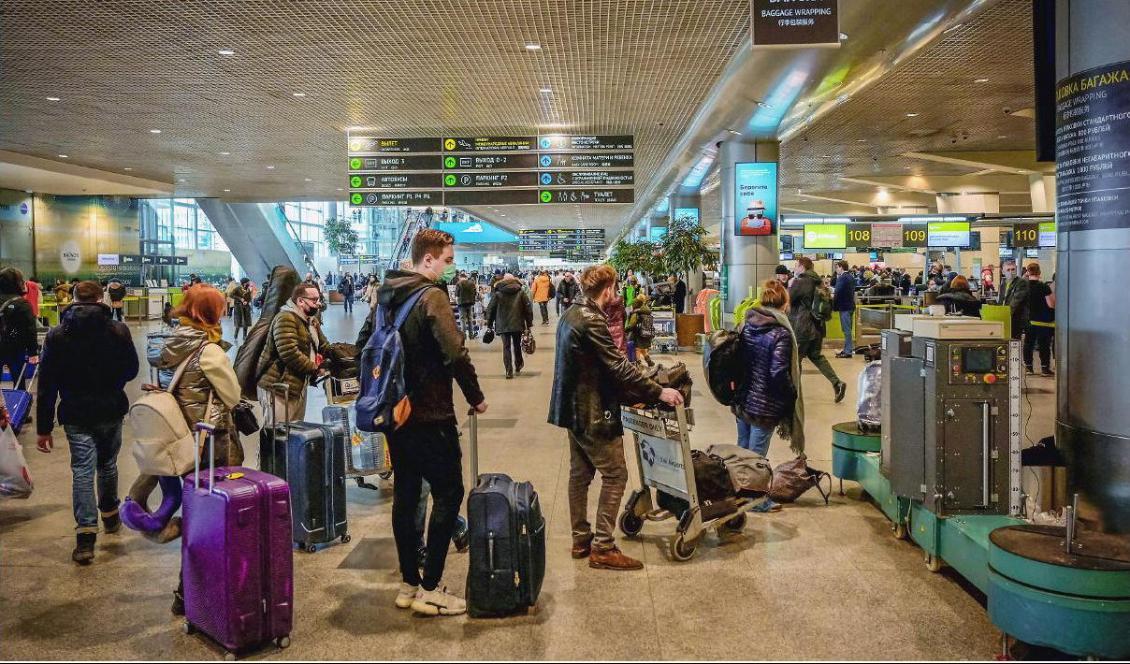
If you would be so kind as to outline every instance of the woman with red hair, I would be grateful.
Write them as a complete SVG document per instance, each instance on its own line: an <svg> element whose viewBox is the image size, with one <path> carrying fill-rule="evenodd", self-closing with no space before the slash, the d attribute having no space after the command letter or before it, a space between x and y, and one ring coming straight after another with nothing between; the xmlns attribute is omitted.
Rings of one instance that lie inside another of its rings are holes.
<svg viewBox="0 0 1130 664"><path fill-rule="evenodd" d="M222 339L221 320L226 311L226 299L224 294L210 285L198 284L187 289L182 304L172 312L172 316L179 319L179 325L167 341L159 356L150 362L158 369L174 371L184 365L181 378L171 390L191 428L201 421L215 426L213 442L216 466L239 466L243 463L244 453L232 419L231 410L240 402L241 392L236 375L226 352L230 345ZM183 615L183 586L174 594L173 614ZM203 463L207 463L209 457L201 450Z"/></svg>

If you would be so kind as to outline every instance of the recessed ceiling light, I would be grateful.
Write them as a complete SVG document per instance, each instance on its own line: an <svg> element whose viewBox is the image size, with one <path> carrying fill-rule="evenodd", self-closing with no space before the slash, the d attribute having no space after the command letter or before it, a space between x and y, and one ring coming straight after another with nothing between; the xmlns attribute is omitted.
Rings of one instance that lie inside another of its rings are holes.
<svg viewBox="0 0 1130 664"><path fill-rule="evenodd" d="M69 158L69 156L65 154L58 154L58 157L64 159Z"/></svg>
<svg viewBox="0 0 1130 664"><path fill-rule="evenodd" d="M223 156L227 156L230 155L230 152L226 151L221 151L219 154Z"/></svg>
<svg viewBox="0 0 1130 664"><path fill-rule="evenodd" d="M919 113L906 113L906 116L910 118L917 117L919 116Z"/></svg>
<svg viewBox="0 0 1130 664"><path fill-rule="evenodd" d="M160 129L150 129L149 132L153 134L158 134L162 133L162 130Z"/></svg>
<svg viewBox="0 0 1130 664"><path fill-rule="evenodd" d="M46 100L54 102L56 102L61 101L59 97L48 96L47 98L46 96Z"/></svg>
<svg viewBox="0 0 1130 664"><path fill-rule="evenodd" d="M178 182L181 183L186 183L186 179L179 179Z"/></svg>
<svg viewBox="0 0 1130 664"><path fill-rule="evenodd" d="M824 154L820 156L825 159L833 157L829 154Z"/></svg>
<svg viewBox="0 0 1130 664"><path fill-rule="evenodd" d="M337 188L337 191L344 191L344 189L342 188Z"/></svg>
<svg viewBox="0 0 1130 664"><path fill-rule="evenodd" d="M979 78L974 80L975 83L985 83L989 82L989 78Z"/></svg>
<svg viewBox="0 0 1130 664"><path fill-rule="evenodd" d="M552 89L544 87L540 89L540 92L543 93L547 94L552 93Z"/></svg>
<svg viewBox="0 0 1130 664"><path fill-rule="evenodd" d="M532 51L536 51L541 50L542 47L540 43L529 42L525 44L525 49Z"/></svg>
<svg viewBox="0 0 1130 664"><path fill-rule="evenodd" d="M1009 137L1006 135L998 135L997 138L1000 139L1006 139Z"/></svg>
<svg viewBox="0 0 1130 664"><path fill-rule="evenodd" d="M860 138L862 139L857 139L856 142L863 143L869 142L868 141L868 139L864 139Z"/></svg>
<svg viewBox="0 0 1130 664"><path fill-rule="evenodd" d="M127 171L131 171L133 170L132 167L124 167L123 171L124 170Z"/></svg>
<svg viewBox="0 0 1130 664"><path fill-rule="evenodd" d="M230 192L231 190L229 189L225 189L222 191L226 192Z"/></svg>
<svg viewBox="0 0 1130 664"><path fill-rule="evenodd" d="M273 165L268 165L266 168L269 170L274 170L275 168L275 166Z"/></svg>
<svg viewBox="0 0 1130 664"><path fill-rule="evenodd" d="M225 48L226 49L221 49L217 52L221 55L225 56L229 56L234 55L235 51L234 50Z"/></svg>
<svg viewBox="0 0 1130 664"><path fill-rule="evenodd" d="M306 97L306 93L302 92L295 92L291 94L295 97L301 98Z"/></svg>

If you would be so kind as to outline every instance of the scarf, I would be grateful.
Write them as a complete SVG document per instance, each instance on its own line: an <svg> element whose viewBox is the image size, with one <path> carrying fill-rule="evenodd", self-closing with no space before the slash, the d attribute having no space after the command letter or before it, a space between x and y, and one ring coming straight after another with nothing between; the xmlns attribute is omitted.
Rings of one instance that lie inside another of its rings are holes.
<svg viewBox="0 0 1130 664"><path fill-rule="evenodd" d="M220 324L212 326L206 326L202 323L185 316L179 316L179 322L183 325L198 330L205 333L208 342L213 343L217 343L221 341L222 337L222 328Z"/></svg>
<svg viewBox="0 0 1130 664"><path fill-rule="evenodd" d="M792 349L790 376L796 392L796 397L792 418L782 420L778 427L777 433L784 440L788 440L792 451L799 456L804 456L805 446L804 415L802 388L802 375L800 367L800 360L796 338L793 328L787 314L781 310L763 306L759 311L773 316L776 321L789 332Z"/></svg>

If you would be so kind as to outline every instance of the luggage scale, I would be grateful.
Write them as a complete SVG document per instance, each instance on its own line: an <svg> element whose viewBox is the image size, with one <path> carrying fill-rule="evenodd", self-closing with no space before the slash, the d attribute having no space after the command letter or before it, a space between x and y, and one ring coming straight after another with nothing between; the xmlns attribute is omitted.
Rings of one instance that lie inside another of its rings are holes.
<svg viewBox="0 0 1130 664"><path fill-rule="evenodd" d="M638 537L646 521L656 522L676 518L672 512L657 507L652 489L686 500L690 506L679 520L675 537L667 551L673 561L684 562L692 558L705 531L722 529L732 532L740 532L746 524L748 510L758 499L736 497L715 503L703 503L699 500L692 459L689 432L694 420L693 410L680 405L673 412L622 406L621 417L624 428L632 432L635 445L635 456L642 486L631 494L618 521L621 531L629 538Z"/></svg>

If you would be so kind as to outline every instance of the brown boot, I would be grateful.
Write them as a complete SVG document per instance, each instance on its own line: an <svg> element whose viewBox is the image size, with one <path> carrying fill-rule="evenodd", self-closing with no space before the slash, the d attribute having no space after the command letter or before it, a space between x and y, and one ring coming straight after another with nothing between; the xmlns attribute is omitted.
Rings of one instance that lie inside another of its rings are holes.
<svg viewBox="0 0 1130 664"><path fill-rule="evenodd" d="M575 542L571 550L571 555L573 559L583 559L590 556L592 544L592 537L581 543L577 543Z"/></svg>
<svg viewBox="0 0 1130 664"><path fill-rule="evenodd" d="M596 548L592 549L589 559L589 566L596 569L606 569L620 571L626 571L639 570L643 568L643 563L624 554L616 547L614 546L608 549L600 549Z"/></svg>

